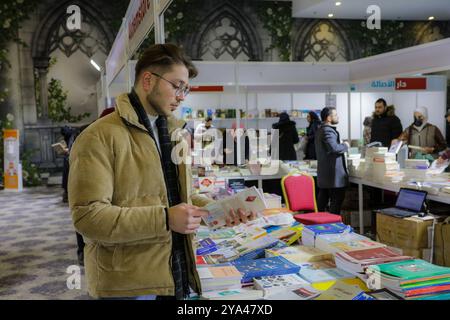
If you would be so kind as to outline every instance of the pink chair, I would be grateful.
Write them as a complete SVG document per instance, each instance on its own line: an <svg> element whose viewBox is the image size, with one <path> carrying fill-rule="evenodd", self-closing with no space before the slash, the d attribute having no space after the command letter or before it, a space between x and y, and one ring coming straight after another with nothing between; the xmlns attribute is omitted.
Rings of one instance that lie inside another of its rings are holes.
<svg viewBox="0 0 450 320"><path fill-rule="evenodd" d="M340 215L332 214L328 212L318 212L315 191L315 185L313 177L304 173L294 172L282 178L281 184L286 205L288 209L297 212L302 211L307 213L300 213L293 216L299 222L305 225L325 224L332 223L342 222L342 219Z"/></svg>

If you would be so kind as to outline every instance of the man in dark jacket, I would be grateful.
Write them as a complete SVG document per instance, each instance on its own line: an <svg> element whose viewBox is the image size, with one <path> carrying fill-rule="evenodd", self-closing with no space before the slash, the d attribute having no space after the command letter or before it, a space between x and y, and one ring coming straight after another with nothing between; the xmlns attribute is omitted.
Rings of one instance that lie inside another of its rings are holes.
<svg viewBox="0 0 450 320"><path fill-rule="evenodd" d="M329 212L336 214L340 214L340 210L345 196L345 191L348 184L348 173L345 162L345 154L348 150L349 146L347 142L341 143L339 134L336 127L339 121L336 109L326 107L321 112L322 124L317 132L315 140L316 153L318 162L317 176L318 186L320 188L318 198L318 207L319 211L325 211L329 201Z"/></svg>
<svg viewBox="0 0 450 320"><path fill-rule="evenodd" d="M395 114L395 110L393 106L388 107L384 99L381 98L376 101L375 106L375 110L373 116L371 131L371 137L370 142L381 142L384 147L390 147L392 140L397 138L401 134L403 130L401 122L399 118Z"/></svg>

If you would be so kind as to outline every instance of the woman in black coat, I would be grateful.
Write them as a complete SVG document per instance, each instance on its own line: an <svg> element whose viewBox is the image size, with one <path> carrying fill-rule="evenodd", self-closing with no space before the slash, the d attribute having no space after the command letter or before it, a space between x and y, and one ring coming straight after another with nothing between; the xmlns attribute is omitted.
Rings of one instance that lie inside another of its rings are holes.
<svg viewBox="0 0 450 320"><path fill-rule="evenodd" d="M297 160L297 156L294 147L295 144L299 142L298 133L296 127L296 123L290 120L289 115L284 112L280 114L280 121L272 125L273 129L279 129L279 160Z"/></svg>
<svg viewBox="0 0 450 320"><path fill-rule="evenodd" d="M307 119L309 123L307 130L306 136L307 140L307 144L305 150L305 160L315 160L317 159L316 155L315 144L315 136L321 122L318 116L315 112L311 111L308 115Z"/></svg>

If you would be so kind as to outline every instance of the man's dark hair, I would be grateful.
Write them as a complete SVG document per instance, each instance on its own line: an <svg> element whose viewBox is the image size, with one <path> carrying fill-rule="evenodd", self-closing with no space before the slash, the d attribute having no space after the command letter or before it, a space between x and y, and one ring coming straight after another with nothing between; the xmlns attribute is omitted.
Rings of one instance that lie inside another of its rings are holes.
<svg viewBox="0 0 450 320"><path fill-rule="evenodd" d="M212 117L207 117L205 120L205 122L208 122L213 120Z"/></svg>
<svg viewBox="0 0 450 320"><path fill-rule="evenodd" d="M325 122L327 118L332 112L334 110L336 110L336 108L332 107L327 107L323 108L320 114L321 116L322 122Z"/></svg>
<svg viewBox="0 0 450 320"><path fill-rule="evenodd" d="M180 47L173 44L156 44L151 46L143 52L136 65L135 70L135 83L144 71L147 71L151 68L159 69L161 73L167 72L175 65L183 65L189 70L189 78L193 78L197 76L198 72L196 68Z"/></svg>
<svg viewBox="0 0 450 320"><path fill-rule="evenodd" d="M382 103L385 108L387 105L386 101L382 98L380 98L375 102L378 103Z"/></svg>

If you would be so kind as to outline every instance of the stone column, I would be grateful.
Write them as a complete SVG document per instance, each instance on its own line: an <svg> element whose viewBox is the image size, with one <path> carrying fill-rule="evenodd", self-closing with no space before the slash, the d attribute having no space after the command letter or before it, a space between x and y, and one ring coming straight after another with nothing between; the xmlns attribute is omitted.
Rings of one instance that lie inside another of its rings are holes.
<svg viewBox="0 0 450 320"><path fill-rule="evenodd" d="M38 70L39 82L40 86L39 90L40 94L40 100L39 102L42 109L42 114L40 119L47 123L48 117L48 90L47 77L49 65L50 57L34 57L34 67Z"/></svg>

